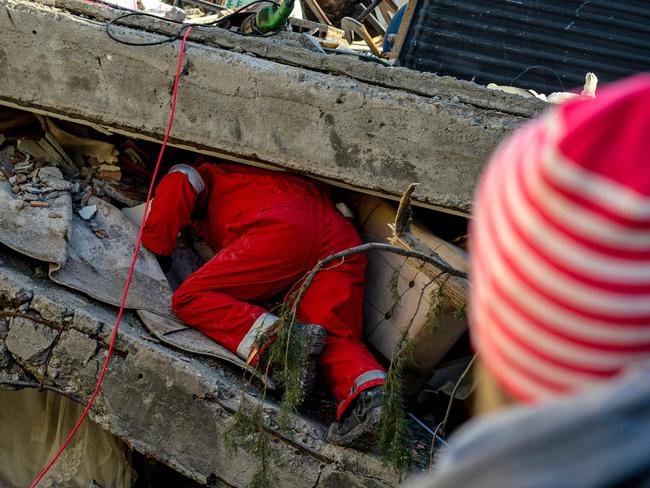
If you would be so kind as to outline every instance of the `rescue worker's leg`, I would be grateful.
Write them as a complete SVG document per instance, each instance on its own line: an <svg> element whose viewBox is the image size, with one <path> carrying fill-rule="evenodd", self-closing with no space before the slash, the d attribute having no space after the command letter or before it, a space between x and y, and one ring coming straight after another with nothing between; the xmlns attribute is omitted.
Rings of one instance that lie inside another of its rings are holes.
<svg viewBox="0 0 650 488"><path fill-rule="evenodd" d="M341 416L348 406L361 391L384 383L386 375L383 369L362 341L363 273L366 261L363 255L347 257L345 262L335 268L320 272L316 277L302 300L297 318L301 321L322 325L327 331L326 345L320 361L325 379L338 402L337 419Z"/></svg>
<svg viewBox="0 0 650 488"><path fill-rule="evenodd" d="M364 290L365 254L347 256L342 263L334 263L318 274L302 300L298 314L298 320L321 325L327 330L326 346L320 360L325 379L338 401L337 417L341 423L333 425L334 433L330 429L330 441L362 448L374 442L373 432L379 419L380 408L383 403L383 397L369 402L364 398L359 399L366 403L365 410L355 419L350 419L351 414L359 407L357 399L365 391L371 396L378 396L377 388L371 393L371 389L385 383L386 373L362 342L362 317ZM339 215L329 212L324 225L324 236L327 251L321 251L321 258L338 251L358 245L362 243L353 227Z"/></svg>
<svg viewBox="0 0 650 488"><path fill-rule="evenodd" d="M255 303L269 299L286 289L302 276L314 242L313 220L309 211L283 207L262 211L258 221L239 238L216 254L214 258L193 274L179 287L173 297L172 303L175 313L187 324L195 328L244 359L248 356L259 334L270 329L277 318Z"/></svg>

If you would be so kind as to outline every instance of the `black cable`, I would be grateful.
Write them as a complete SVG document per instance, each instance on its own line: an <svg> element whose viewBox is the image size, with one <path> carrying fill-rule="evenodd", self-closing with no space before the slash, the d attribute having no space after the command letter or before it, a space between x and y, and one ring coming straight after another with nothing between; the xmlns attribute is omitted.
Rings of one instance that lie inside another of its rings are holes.
<svg viewBox="0 0 650 488"><path fill-rule="evenodd" d="M547 66L539 65L533 65L526 68L520 73L510 82L510 86L520 78L531 70L536 69L542 69L550 71L554 75L558 81L560 85L562 91L566 91L561 77L558 72L554 69Z"/></svg>
<svg viewBox="0 0 650 488"><path fill-rule="evenodd" d="M147 42L132 42L123 40L115 36L111 31L110 27L116 22L132 16L150 17L166 21L170 23L178 24L182 24L182 22L143 12L129 12L108 21L105 25L106 34L113 40L121 44L132 46L150 46L159 45L175 41L181 37L185 29L191 26L191 24L185 24L177 31L175 35L171 36L159 41Z"/></svg>
<svg viewBox="0 0 650 488"><path fill-rule="evenodd" d="M190 27L197 28L216 28L223 29L222 24L232 17L245 11L252 6L261 3L270 3L279 6L280 4L274 0L254 0L254 1L217 20L212 24L201 24L185 23L175 20L144 12L130 10L129 8L127 13L110 20L105 25L106 32L109 38L121 44L132 46L150 46L159 45L175 41L182 37L184 30ZM138 17L136 16L149 17L175 24L181 24L181 26L175 34L159 41L147 42L134 42L126 41L117 37L111 30L111 25L119 21L129 17ZM265 34L251 34L235 31L229 32L244 36L269 37L279 34L281 29ZM100 2L109 5L113 6L105 2Z"/></svg>

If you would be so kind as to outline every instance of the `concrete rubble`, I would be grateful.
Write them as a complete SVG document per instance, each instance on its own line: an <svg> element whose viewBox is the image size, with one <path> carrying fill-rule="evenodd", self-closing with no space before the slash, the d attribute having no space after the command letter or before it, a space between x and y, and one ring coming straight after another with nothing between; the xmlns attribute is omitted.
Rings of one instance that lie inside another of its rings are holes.
<svg viewBox="0 0 650 488"><path fill-rule="evenodd" d="M139 451L154 457L187 476L208 486L245 487L254 473L257 461L251 452L250 439L244 441L235 457L225 454L224 433L244 393L249 402L255 402L259 390L246 384L238 370L229 369L222 364L180 353L153 341L134 315L128 313L122 323L114 355L102 386L102 392L90 413L92 419ZM53 284L43 277L42 265L27 262L10 253L5 253L0 259L0 388L23 384L37 385L42 375L48 351L52 350L44 384L53 386L79 400L88 398L95 384L97 373L105 357L108 339L115 319L115 310ZM377 457L325 443L325 425L297 416L292 432L284 432L272 427L272 450L276 454L275 473L280 487L332 487L349 486L384 487L397 485L396 476L383 466ZM277 407L271 402L266 402L265 411L271 418ZM57 341L58 328L64 329Z"/></svg>
<svg viewBox="0 0 650 488"><path fill-rule="evenodd" d="M14 123L38 123L45 134L36 138L9 136L7 121L0 120L0 240L7 247L0 247L0 389L44 385L82 402L90 396L105 356L114 320L117 306L123 281L102 279L111 269L115 278L124 270L112 257L133 249L136 226L125 219L118 207L134 207L144 200L141 181L151 178L145 152L130 138L158 142L163 138L169 112L168 95L178 53L176 44L137 48L115 43L106 36L103 23L118 15L106 8L77 0L32 1L0 0L0 66L10 66L0 87L0 105L32 112L14 112ZM346 188L395 199L413 182L419 182L412 203L464 216L469 213L475 185L485 159L503 137L543 108L543 103L487 89L474 84L318 52L301 35L285 33L268 39L236 36L223 30L196 28L189 37L171 145L242 163L298 172ZM251 439L245 439L237 456L227 455L223 435L243 399L256 402L260 391L232 365L241 363L196 341L196 355L161 344L162 336L143 326L157 312L168 312L171 289L152 255L143 249L141 259L147 272L135 278L117 345L91 418L138 451L151 456L204 485L246 487L258 466ZM290 432L283 432L274 421L277 405L270 399L265 405L279 487L395 487L399 480L377 457L326 443L324 422L298 416ZM173 27L156 19L123 20L116 29L123 38L147 43L175 32ZM72 121L127 141L119 145L66 131ZM166 314L164 327L178 333L178 322Z"/></svg>
<svg viewBox="0 0 650 488"><path fill-rule="evenodd" d="M239 36L219 29L195 28L189 36L185 69L180 84L176 119L171 141L174 145L247 163L297 171L346 187L397 198L413 180L421 183L414 196L415 203L467 215L475 183L487 156L504 136L544 107L544 102L495 91L468 82L369 63L342 56L329 56L313 51L299 34L283 34L270 39ZM10 0L0 0L0 65L9 66L0 89L0 103L100 127L161 141L168 117L168 92L179 48L169 44L144 48L121 45L107 37L102 22L119 15L109 9L77 0L60 0L44 3ZM153 19L126 19L115 31L129 41L150 42L175 32L176 27Z"/></svg>
<svg viewBox="0 0 650 488"><path fill-rule="evenodd" d="M16 174L7 178L0 173L0 208L4 209L0 216L0 240L10 247L39 260L56 263L64 263L67 256L67 242L72 218L71 197L69 192L61 192L42 183L31 165L27 168L24 163L15 165ZM50 167L53 175L57 177L62 176L58 168Z"/></svg>
<svg viewBox="0 0 650 488"><path fill-rule="evenodd" d="M32 119L31 124L9 130L0 147L4 155L0 177L0 233L0 257L0 389L37 387L40 383L81 403L89 399L105 355L123 283L124 267L133 248L137 227L122 214L94 178L101 166L93 166L91 157L79 157L79 153L34 156L33 161L27 153L38 139L23 139L19 134L36 130L38 123ZM260 384L229 364L241 365L241 360L225 356L218 345L191 329L177 334L184 324L161 315L170 305L171 288L152 255L145 248L141 251L127 305L138 313L127 312L100 396L90 415L99 424L142 454L151 456L192 479L209 486L246 486L257 467L251 439L243 439L243 449L234 456L225 452L224 433L244 397L251 404L259 400ZM384 467L378 457L329 445L325 440L327 421L297 417L289 433L281 430L274 421L278 406L271 400L264 405L277 459L279 486L395 486L396 475ZM171 342L151 328L151 322L173 329L172 342L185 338L184 353L161 343ZM198 258L190 256L189 267L176 266L178 283L199 264ZM64 177L59 167L75 158L76 176ZM42 203L49 207L31 208L31 203ZM186 352L189 345L202 356ZM137 181L127 172L129 182ZM10 112L17 119L21 112Z"/></svg>

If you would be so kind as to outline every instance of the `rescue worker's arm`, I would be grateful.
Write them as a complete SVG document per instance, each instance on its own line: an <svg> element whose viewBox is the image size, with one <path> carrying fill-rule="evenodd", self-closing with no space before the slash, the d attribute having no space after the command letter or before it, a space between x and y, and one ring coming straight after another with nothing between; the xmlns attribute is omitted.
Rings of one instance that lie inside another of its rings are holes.
<svg viewBox="0 0 650 488"><path fill-rule="evenodd" d="M152 207L146 221L143 233L142 243L147 249L160 256L171 256L176 246L178 233L185 227L191 223L191 219L198 196L205 189L195 181L190 181L191 177L190 172L198 174L193 168L184 165L174 166L161 181L156 189L155 198L152 203Z"/></svg>

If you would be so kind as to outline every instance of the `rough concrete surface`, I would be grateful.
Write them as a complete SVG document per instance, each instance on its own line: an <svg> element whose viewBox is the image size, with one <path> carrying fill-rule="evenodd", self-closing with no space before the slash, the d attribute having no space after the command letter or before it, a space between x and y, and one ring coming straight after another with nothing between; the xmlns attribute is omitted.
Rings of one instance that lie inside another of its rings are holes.
<svg viewBox="0 0 650 488"><path fill-rule="evenodd" d="M189 477L209 486L245 487L255 472L257 461L251 453L251 439L242 439L236 457L226 453L223 434L244 395L253 403L259 390L244 383L240 374L219 363L187 356L151 341L134 315L127 314L122 323L116 345L100 394L90 414L95 421L142 453L151 455ZM52 349L45 382L79 399L87 399L94 388L98 372L105 358L116 309L94 302L48 281L42 264L29 264L3 248L0 252L0 389L17 382L38 382L42 375L48 351ZM295 418L295 430L285 434L274 428L275 404L267 402L264 407L271 427L274 462L278 488L359 486L380 487L395 486L397 481L394 475L383 467L379 459L359 452L330 445L324 441L325 426L301 417ZM8 311L21 316L6 317ZM59 327L65 328L56 341Z"/></svg>
<svg viewBox="0 0 650 488"><path fill-rule="evenodd" d="M52 199L47 208L32 207L19 198L13 191L10 182L5 180L0 182L0 242L20 252L40 260L50 262L59 267L65 264L67 257L67 248L70 237L72 218L72 207L70 195L63 193ZM55 212L61 217L57 218L49 218L50 212Z"/></svg>
<svg viewBox="0 0 650 488"><path fill-rule="evenodd" d="M196 29L188 43L172 139L173 144L242 161L293 170L335 183L395 197L413 182L421 183L414 197L417 202L461 213L469 212L474 187L485 159L503 137L542 107L538 103L491 91L466 82L314 53L295 41L283 46L277 39L248 39L215 29ZM5 74L0 90L0 102L160 140L166 127L169 110L169 93L179 49L179 43L148 47L130 47L108 39L101 20L117 15L99 7L83 7L73 0L59 0L55 7L24 1L0 0L0 62ZM115 34L135 43L161 39L160 35L149 31L168 32L177 27L151 20L133 22L134 27L115 26Z"/></svg>

